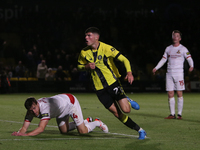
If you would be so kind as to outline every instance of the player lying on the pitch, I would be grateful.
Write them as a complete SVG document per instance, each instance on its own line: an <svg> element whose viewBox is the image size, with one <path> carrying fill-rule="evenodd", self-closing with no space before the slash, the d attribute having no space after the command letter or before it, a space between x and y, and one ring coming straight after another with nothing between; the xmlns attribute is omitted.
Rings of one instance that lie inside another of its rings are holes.
<svg viewBox="0 0 200 150"><path fill-rule="evenodd" d="M37 100L35 98L31 97L26 100L24 104L27 110L24 123L21 129L17 132L13 132L12 135L15 136L34 136L39 134L43 132L48 122L51 118L56 118L57 123L60 131L63 135L69 131L73 130L77 128L78 132L81 134L88 133L92 131L95 127L99 127L100 129L106 133L108 132L108 128L101 120L97 118L92 123L92 119L93 118L89 117L85 120L83 120L83 117L81 108L79 102L75 96L71 94L59 94L51 97L41 98ZM34 117L41 118L39 125L36 129L28 133L26 133L27 130L33 118ZM74 121L69 123L69 115Z"/></svg>

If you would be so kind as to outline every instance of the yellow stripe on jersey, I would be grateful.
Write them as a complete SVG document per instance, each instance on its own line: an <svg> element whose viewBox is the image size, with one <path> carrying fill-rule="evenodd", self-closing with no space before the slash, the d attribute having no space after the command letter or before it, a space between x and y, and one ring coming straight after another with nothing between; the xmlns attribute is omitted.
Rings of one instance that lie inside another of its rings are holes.
<svg viewBox="0 0 200 150"><path fill-rule="evenodd" d="M124 62L127 72L130 71L131 71L130 63L129 62L124 56L120 54L118 50L117 50L111 46L102 42L100 42L100 44L97 50L92 50L90 46L88 46L82 50L79 56L78 61L79 63L78 68L80 69L84 69L86 64L89 63L95 62L95 69L93 70L91 70L91 74L95 88L97 89L95 90L100 90L114 83L121 75L120 75L118 70L113 61L114 58L119 58L120 61Z"/></svg>

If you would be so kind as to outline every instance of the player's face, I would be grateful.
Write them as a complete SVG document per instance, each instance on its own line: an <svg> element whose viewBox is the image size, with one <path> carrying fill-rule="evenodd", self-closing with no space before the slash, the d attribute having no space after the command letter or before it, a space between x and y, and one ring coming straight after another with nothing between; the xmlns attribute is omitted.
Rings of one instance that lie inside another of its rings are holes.
<svg viewBox="0 0 200 150"><path fill-rule="evenodd" d="M35 104L34 102L29 110L30 113L37 117L38 115L39 117L39 103Z"/></svg>
<svg viewBox="0 0 200 150"><path fill-rule="evenodd" d="M98 35L94 33L90 32L89 32L85 34L86 44L89 46L93 46L91 45L95 44L96 41L98 41Z"/></svg>
<svg viewBox="0 0 200 150"><path fill-rule="evenodd" d="M178 33L174 33L172 37L173 42L174 44L179 43L180 43L181 39L180 34Z"/></svg>

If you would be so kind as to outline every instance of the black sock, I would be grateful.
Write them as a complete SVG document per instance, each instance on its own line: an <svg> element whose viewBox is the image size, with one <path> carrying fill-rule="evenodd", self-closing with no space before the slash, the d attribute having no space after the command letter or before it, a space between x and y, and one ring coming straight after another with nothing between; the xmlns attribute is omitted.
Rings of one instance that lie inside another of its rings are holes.
<svg viewBox="0 0 200 150"><path fill-rule="evenodd" d="M124 115L122 119L119 120L122 122L128 127L137 131L139 131L140 127L129 117L125 115Z"/></svg>

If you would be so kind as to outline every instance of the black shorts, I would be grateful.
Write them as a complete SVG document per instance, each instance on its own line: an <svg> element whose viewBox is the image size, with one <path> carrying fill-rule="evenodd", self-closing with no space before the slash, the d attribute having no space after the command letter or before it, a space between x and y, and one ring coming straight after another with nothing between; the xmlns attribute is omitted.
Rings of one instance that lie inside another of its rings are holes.
<svg viewBox="0 0 200 150"><path fill-rule="evenodd" d="M118 101L124 98L126 98L126 96L121 86L117 80L116 82L109 86L101 90L96 91L97 96L100 101L104 106L107 110L115 101Z"/></svg>

